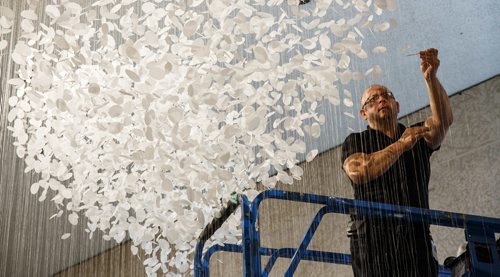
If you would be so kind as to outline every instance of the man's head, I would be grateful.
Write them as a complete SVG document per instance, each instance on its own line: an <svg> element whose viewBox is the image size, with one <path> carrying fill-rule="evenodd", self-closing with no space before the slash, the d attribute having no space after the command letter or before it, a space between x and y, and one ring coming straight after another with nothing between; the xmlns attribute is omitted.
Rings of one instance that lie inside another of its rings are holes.
<svg viewBox="0 0 500 277"><path fill-rule="evenodd" d="M399 112L399 104L390 90L384 86L377 84L368 87L364 92L361 98L361 106L360 115L366 120L367 120L371 127L376 126L382 125L393 124L397 123L397 116Z"/></svg>

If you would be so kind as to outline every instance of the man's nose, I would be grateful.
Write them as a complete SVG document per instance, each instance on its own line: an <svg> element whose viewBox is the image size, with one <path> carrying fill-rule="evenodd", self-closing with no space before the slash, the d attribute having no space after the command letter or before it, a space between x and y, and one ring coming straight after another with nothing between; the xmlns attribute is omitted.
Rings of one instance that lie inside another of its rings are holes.
<svg viewBox="0 0 500 277"><path fill-rule="evenodd" d="M384 102L388 100L386 98L382 96L378 96L377 100L376 98L377 103L381 103L383 100Z"/></svg>

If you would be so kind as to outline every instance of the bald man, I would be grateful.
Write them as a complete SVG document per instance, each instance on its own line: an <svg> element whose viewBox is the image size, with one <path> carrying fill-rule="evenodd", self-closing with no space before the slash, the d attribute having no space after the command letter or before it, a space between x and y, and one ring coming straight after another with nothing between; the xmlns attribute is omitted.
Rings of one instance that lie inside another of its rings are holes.
<svg viewBox="0 0 500 277"><path fill-rule="evenodd" d="M368 122L367 130L349 135L342 146L342 158L343 168L352 183L356 199L429 209L428 188L430 173L429 158L434 151L438 150L453 119L452 113L447 94L436 76L439 65L438 51L432 48L420 52L420 66L428 91L430 101L431 115L424 121L408 127L398 123L399 104L394 93L382 85L370 85L362 95L360 116ZM356 277L379 276L437 276L438 266L428 224L392 219L374 219L352 216L352 221L348 236L350 237L353 273Z"/></svg>

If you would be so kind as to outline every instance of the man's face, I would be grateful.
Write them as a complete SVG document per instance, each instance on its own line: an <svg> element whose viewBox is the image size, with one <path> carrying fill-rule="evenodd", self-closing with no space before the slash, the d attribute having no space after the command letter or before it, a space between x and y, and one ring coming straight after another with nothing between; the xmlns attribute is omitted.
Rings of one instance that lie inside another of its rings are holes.
<svg viewBox="0 0 500 277"><path fill-rule="evenodd" d="M362 107L360 113L363 118L369 122L378 123L392 123L397 121L397 115L399 112L399 103L396 101L392 92L385 87L380 85L372 85L363 95L361 101Z"/></svg>

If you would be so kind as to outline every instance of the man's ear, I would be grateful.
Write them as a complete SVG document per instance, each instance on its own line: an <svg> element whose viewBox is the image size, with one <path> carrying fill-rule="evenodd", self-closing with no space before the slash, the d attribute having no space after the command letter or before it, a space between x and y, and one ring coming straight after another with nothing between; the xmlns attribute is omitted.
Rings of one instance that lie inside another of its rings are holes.
<svg viewBox="0 0 500 277"><path fill-rule="evenodd" d="M366 120L367 120L367 115L365 110L363 109L362 108L359 112L362 118ZM399 105L398 107L398 113L399 111Z"/></svg>
<svg viewBox="0 0 500 277"><path fill-rule="evenodd" d="M396 101L397 110L397 114L399 114L400 110L400 106L399 102Z"/></svg>

